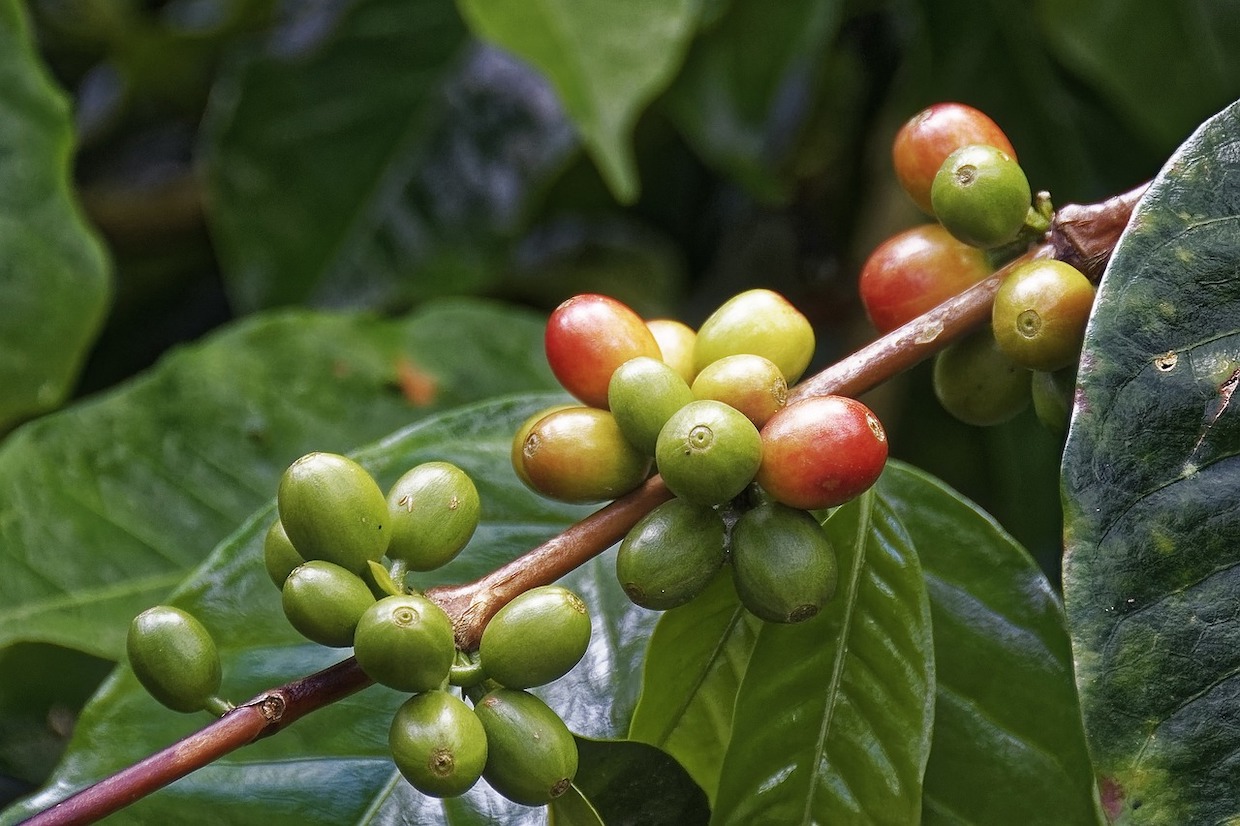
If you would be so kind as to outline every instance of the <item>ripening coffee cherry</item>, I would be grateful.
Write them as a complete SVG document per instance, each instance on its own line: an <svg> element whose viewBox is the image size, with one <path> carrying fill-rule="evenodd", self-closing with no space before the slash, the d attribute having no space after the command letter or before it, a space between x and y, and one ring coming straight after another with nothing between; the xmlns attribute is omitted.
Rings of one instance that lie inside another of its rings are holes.
<svg viewBox="0 0 1240 826"><path fill-rule="evenodd" d="M627 441L610 411L589 407L571 407L549 413L531 427L523 443L521 456L523 468L532 488L550 498L565 502L586 503L613 499L638 487L648 475L651 461Z"/></svg>
<svg viewBox="0 0 1240 826"><path fill-rule="evenodd" d="M350 647L353 643L356 626L362 615L375 602L375 598L366 583L357 575L340 566L320 560L312 560L293 570L286 580L282 589L282 608L291 625L307 639L329 647Z"/></svg>
<svg viewBox="0 0 1240 826"><path fill-rule="evenodd" d="M539 698L522 690L502 688L490 692L477 703L474 710L486 733L488 750L483 776L495 791L512 801L527 806L543 805L560 796L570 787L578 766L578 750L573 736L561 718Z"/></svg>
<svg viewBox="0 0 1240 826"><path fill-rule="evenodd" d="M893 165L900 184L920 208L927 214L935 214L931 202L931 189L935 176L949 154L966 145L981 144L995 146L1015 158L1016 153L1007 137L994 121L982 112L964 104L947 102L935 104L919 112L903 125L895 137L892 148Z"/></svg>
<svg viewBox="0 0 1240 826"><path fill-rule="evenodd" d="M955 239L940 223L917 226L891 237L875 248L863 266L859 278L859 293L869 318L880 333L886 333L919 316L989 275L992 270L986 252Z"/></svg>
<svg viewBox="0 0 1240 826"><path fill-rule="evenodd" d="M708 365L699 373L692 386L692 395L697 398L720 401L740 411L757 427L761 428L771 416L783 408L787 401L788 384L778 366L764 357L750 354L739 354L725 357Z"/></svg>
<svg viewBox="0 0 1240 826"><path fill-rule="evenodd" d="M354 652L359 665L376 682L400 691L411 692L429 691L440 687L447 678L456 654L454 632L451 620L441 608L429 599L419 595L387 596L370 605L357 621L354 638Z"/></svg>
<svg viewBox="0 0 1240 826"><path fill-rule="evenodd" d="M498 611L485 627L479 644L479 655L483 670L488 677L509 688L530 688L552 682L570 671L584 655L588 647L592 630L591 621L587 607L580 597L558 584L534 588L519 595Z"/></svg>
<svg viewBox="0 0 1240 826"><path fill-rule="evenodd" d="M838 563L833 547L818 522L806 511L768 501L744 513L733 527L731 538L731 556L734 583L742 603L750 612L769 622L793 623L814 617L835 593L838 574Z"/></svg>
<svg viewBox="0 0 1240 826"><path fill-rule="evenodd" d="M413 787L424 794L437 798L454 797L464 793L474 786L481 775L487 759L488 739L482 724L471 708L456 696L445 691L434 690L414 695L400 706L393 718L389 731L389 746L397 769Z"/></svg>
<svg viewBox="0 0 1240 826"><path fill-rule="evenodd" d="M616 571L619 584L634 604L653 610L667 610L685 604L701 593L719 571L726 559L725 524L719 514L711 507L694 505L682 499L672 499L654 509L635 525L620 544L616 559Z"/></svg>
<svg viewBox="0 0 1240 826"><path fill-rule="evenodd" d="M608 385L613 371L625 362L641 355L661 360L660 348L645 322L628 306L612 298L595 294L584 294L570 298L557 307L549 318L544 337L547 359L553 373L567 391L589 406L606 410Z"/></svg>
<svg viewBox="0 0 1240 826"><path fill-rule="evenodd" d="M752 481L762 459L762 441L757 429L742 413L723 403L711 400L699 400L689 404L672 416L659 434L656 449L656 463L665 483L674 494L694 504L709 506L726 502L740 493Z"/></svg>
<svg viewBox="0 0 1240 826"><path fill-rule="evenodd" d="M683 322L670 319L654 319L647 322L647 326L656 340L662 355L662 360L678 372L687 384L691 384L696 374L693 361L693 352L697 333Z"/></svg>
<svg viewBox="0 0 1240 826"><path fill-rule="evenodd" d="M288 575L292 570L306 561L293 546L286 533L280 520L276 519L269 528L264 540L264 567L269 577L277 588L281 588Z"/></svg>
<svg viewBox="0 0 1240 826"><path fill-rule="evenodd" d="M762 461L756 480L771 498L791 507L809 510L833 507L854 498L875 483L884 468L888 453L887 436L881 423L869 408L855 399L838 396L810 397L787 407L771 418L762 430Z"/></svg>
<svg viewBox="0 0 1240 826"><path fill-rule="evenodd" d="M694 367L699 372L711 363L730 355L749 354L763 356L777 365L789 385L795 383L805 370L813 356L815 341L813 329L808 319L780 294L766 289L753 289L734 296L717 309L699 328L694 347Z"/></svg>
<svg viewBox="0 0 1240 826"><path fill-rule="evenodd" d="M985 249L1001 246L1016 239L1030 210L1031 192L1026 176L1014 157L992 146L978 144L964 147L955 151L945 160L932 185L931 196L935 214L939 221L953 236L967 244Z"/></svg>
<svg viewBox="0 0 1240 826"><path fill-rule="evenodd" d="M301 457L284 472L278 486L277 501L280 520L294 548L306 560L326 560L359 574L368 569L368 562L382 557L386 550L390 534L388 507L382 491L368 472L352 459L334 453L314 452Z"/></svg>
<svg viewBox="0 0 1240 826"><path fill-rule="evenodd" d="M933 367L933 384L935 395L944 409L960 421L977 426L992 426L1013 418L1027 407L1030 401L1030 375L1027 369L1015 363L998 348L991 328L986 326L950 345L935 356Z"/></svg>
<svg viewBox="0 0 1240 826"><path fill-rule="evenodd" d="M625 437L643 454L653 457L659 432L668 419L683 406L694 400L694 395L689 386L675 369L662 361L646 357L638 357L623 364L613 373L608 392L610 410Z"/></svg>
<svg viewBox="0 0 1240 826"><path fill-rule="evenodd" d="M551 413L579 406L574 404L562 404L543 409L528 417L517 429L511 446L510 455L511 464L517 476L527 487L536 490L525 469L523 453L526 440L536 424Z"/></svg>
<svg viewBox="0 0 1240 826"><path fill-rule="evenodd" d="M413 571L431 571L455 559L473 535L480 521L480 497L472 479L460 468L448 462L433 461L420 464L407 471L393 486L387 496L392 528L387 554L391 559L404 561Z"/></svg>
<svg viewBox="0 0 1240 826"><path fill-rule="evenodd" d="M220 660L214 640L204 626L190 614L172 606L161 605L147 609L134 618L128 630L126 646L129 663L138 680L152 697L170 709L185 713L203 710L220 688L222 671Z"/></svg>
<svg viewBox="0 0 1240 826"><path fill-rule="evenodd" d="M1014 361L1033 370L1053 372L1077 362L1094 297L1094 287L1080 271L1065 262L1048 259L1028 262L1017 267L1006 277L996 294L992 312L993 333L999 348Z"/></svg>

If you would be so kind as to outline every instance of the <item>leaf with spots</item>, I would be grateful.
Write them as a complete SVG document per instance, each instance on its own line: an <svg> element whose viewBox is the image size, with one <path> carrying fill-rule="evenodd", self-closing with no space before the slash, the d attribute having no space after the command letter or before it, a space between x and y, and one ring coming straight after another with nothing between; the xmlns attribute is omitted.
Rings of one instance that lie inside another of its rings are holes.
<svg viewBox="0 0 1240 826"><path fill-rule="evenodd" d="M1103 279L1085 341L1076 411L1064 459L1064 497L1066 526L1065 593L1084 717L1105 809L1114 822L1128 824L1224 823L1240 816L1240 537L1240 413L1234 393L1240 373L1240 104L1234 104L1201 126L1167 163L1132 216Z"/></svg>

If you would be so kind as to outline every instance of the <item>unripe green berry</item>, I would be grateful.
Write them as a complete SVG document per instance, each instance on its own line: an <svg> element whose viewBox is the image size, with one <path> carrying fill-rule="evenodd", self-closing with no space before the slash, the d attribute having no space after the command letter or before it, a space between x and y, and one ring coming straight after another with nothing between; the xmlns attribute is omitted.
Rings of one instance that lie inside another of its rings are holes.
<svg viewBox="0 0 1240 826"><path fill-rule="evenodd" d="M474 711L486 732L488 752L483 776L496 791L513 802L529 806L543 805L563 794L571 784L578 768L578 752L575 740L561 718L538 697L521 690L501 688L486 694L476 705Z"/></svg>
<svg viewBox="0 0 1240 826"><path fill-rule="evenodd" d="M693 392L676 370L664 362L648 357L638 357L625 362L612 375L608 391L608 404L618 426L632 445L645 455L653 456L659 432L668 419L683 406L694 400Z"/></svg>
<svg viewBox="0 0 1240 826"><path fill-rule="evenodd" d="M1094 287L1080 271L1065 262L1052 259L1030 261L1014 268L1004 280L996 294L992 311L992 326L997 345L1012 360L1030 369L1051 372L1074 364L1078 359L1094 296Z"/></svg>
<svg viewBox="0 0 1240 826"><path fill-rule="evenodd" d="M935 394L943 408L959 420L977 426L995 425L1013 418L1027 407L1030 401L1030 375L1027 369L1015 363L998 348L990 327L986 326L952 344L936 355L933 366L933 385Z"/></svg>
<svg viewBox="0 0 1240 826"><path fill-rule="evenodd" d="M441 798L458 796L472 788L480 777L487 760L488 744L487 734L478 718L462 700L446 691L434 690L412 696L396 711L389 732L389 746L398 770L415 789L432 797Z"/></svg>
<svg viewBox="0 0 1240 826"><path fill-rule="evenodd" d="M835 593L838 574L838 564L833 547L819 524L808 512L775 503L764 503L742 515L735 524L731 536L731 553L734 581L743 605L754 614L769 622L792 623L806 620L817 614Z"/></svg>
<svg viewBox="0 0 1240 826"><path fill-rule="evenodd" d="M660 433L656 448L656 459L660 474L670 490L678 496L698 505L721 504L736 496L753 480L762 459L762 443L758 430L748 418L734 408L714 400L699 400L685 406L670 419Z"/></svg>
<svg viewBox="0 0 1240 826"><path fill-rule="evenodd" d="M997 247L1015 240L1025 222L1031 203L1031 191L1023 170L1012 156L993 146L976 144L963 147L949 155L936 175L931 190L931 199L936 217L951 234L967 244L986 249Z"/></svg>
<svg viewBox="0 0 1240 826"><path fill-rule="evenodd" d="M366 570L368 562L383 557L390 535L388 507L382 491L367 471L351 459L337 454L316 452L301 457L286 470L279 483L277 498L279 516L289 539L300 555L307 560L326 560L360 575Z"/></svg>
<svg viewBox="0 0 1240 826"><path fill-rule="evenodd" d="M293 570L282 587L282 608L291 625L307 639L329 647L348 647L353 644L355 629L360 618L375 601L372 591L361 578L341 566L320 560L312 560Z"/></svg>
<svg viewBox="0 0 1240 826"><path fill-rule="evenodd" d="M544 685L564 675L578 663L588 648L592 630L591 620L585 603L575 594L558 584L535 588L520 594L497 612L484 629L479 646L480 663L488 677L509 688L526 688Z"/></svg>
<svg viewBox="0 0 1240 826"><path fill-rule="evenodd" d="M387 498L391 516L391 538L386 554L393 559L403 561L413 571L428 571L440 567L455 558L472 537L480 521L480 497L472 479L460 468L447 462L435 461L420 464L406 472L392 487Z"/></svg>
<svg viewBox="0 0 1240 826"><path fill-rule="evenodd" d="M175 711L192 712L205 708L220 687L222 671L219 655L213 639L204 626L190 614L178 608L162 605L150 608L136 616L129 627L126 644L129 663L140 683L158 702Z"/></svg>
<svg viewBox="0 0 1240 826"><path fill-rule="evenodd" d="M456 654L454 632L451 620L441 608L429 599L418 595L387 596L368 607L358 620L354 637L354 652L359 665L376 682L401 691L410 692L428 691L439 687L447 678Z"/></svg>
<svg viewBox="0 0 1240 826"><path fill-rule="evenodd" d="M306 561L293 546L286 533L281 522L278 518L273 522L265 536L264 545L264 564L266 572L277 588L282 588L284 582L291 571Z"/></svg>
<svg viewBox="0 0 1240 826"><path fill-rule="evenodd" d="M639 521L620 544L616 559L616 570L619 583L633 603L654 610L666 610L685 604L702 592L722 567L726 558L724 521L712 507L694 505L680 498L661 504Z"/></svg>

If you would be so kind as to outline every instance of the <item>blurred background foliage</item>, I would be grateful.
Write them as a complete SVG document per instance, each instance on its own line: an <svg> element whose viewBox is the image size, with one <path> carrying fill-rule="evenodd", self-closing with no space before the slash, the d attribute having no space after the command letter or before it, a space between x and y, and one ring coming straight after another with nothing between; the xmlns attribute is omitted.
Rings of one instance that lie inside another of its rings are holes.
<svg viewBox="0 0 1240 826"><path fill-rule="evenodd" d="M23 10L40 57L69 98L76 134L74 174L80 204L111 257L111 297L68 404L140 373L169 349L237 319L291 305L398 315L441 295L480 295L546 311L572 293L600 290L626 300L647 316L669 315L696 324L730 294L757 285L787 294L817 325L819 368L873 338L854 286L867 252L889 234L925 220L899 191L889 165L890 140L902 121L933 101L959 100L986 110L1007 131L1035 188L1049 190L1057 203L1093 201L1148 180L1198 123L1240 95L1240 19L1231 0L966 1L954 0L646 0L558 5L438 0L27 0ZM1040 428L1032 412L990 431L955 424L934 402L925 365L867 397L891 430L893 453L944 479L993 513L1057 579L1060 532L1057 478L1060 441Z"/></svg>

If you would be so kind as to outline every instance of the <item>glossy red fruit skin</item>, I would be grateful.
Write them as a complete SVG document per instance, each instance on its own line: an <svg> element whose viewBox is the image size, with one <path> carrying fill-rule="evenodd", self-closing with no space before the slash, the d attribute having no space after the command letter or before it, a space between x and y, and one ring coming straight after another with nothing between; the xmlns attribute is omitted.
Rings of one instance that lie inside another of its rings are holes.
<svg viewBox="0 0 1240 826"><path fill-rule="evenodd" d="M888 455L888 443L885 431L878 419L867 406L853 399L839 396L811 397L784 408L769 420L762 430L763 456L755 481L775 500L791 507L811 510L833 507L853 499L871 486L881 474Z"/></svg>
<svg viewBox="0 0 1240 826"><path fill-rule="evenodd" d="M558 306L549 318L544 337L546 354L551 371L566 390L589 406L607 410L609 381L614 370L629 359L645 356L661 360L662 356L657 342L642 318L628 306L612 298L596 294L583 294L572 297Z"/></svg>
<svg viewBox="0 0 1240 826"><path fill-rule="evenodd" d="M939 223L917 226L896 234L875 248L863 266L859 278L859 293L869 318L880 333L886 333L919 316L989 275L993 269L984 251L958 241Z"/></svg>
<svg viewBox="0 0 1240 826"><path fill-rule="evenodd" d="M945 159L954 151L969 144L986 144L999 148L1016 159L1016 153L1006 135L990 117L973 107L961 103L945 102L930 106L910 118L895 135L892 147L893 166L900 184L923 212L933 216L930 193L934 178Z"/></svg>

